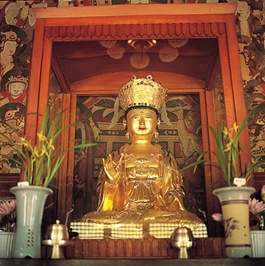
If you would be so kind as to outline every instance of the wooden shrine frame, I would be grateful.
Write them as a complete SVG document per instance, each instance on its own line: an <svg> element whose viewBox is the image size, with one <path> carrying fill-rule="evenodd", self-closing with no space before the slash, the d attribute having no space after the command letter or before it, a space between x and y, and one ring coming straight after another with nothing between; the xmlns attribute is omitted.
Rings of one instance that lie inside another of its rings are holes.
<svg viewBox="0 0 265 266"><path fill-rule="evenodd" d="M224 96L227 126L231 128L235 121L239 123L245 118L244 97L238 50L238 45L235 24L235 18L236 4L150 4L148 5L129 5L76 7L33 9L37 19L34 37L27 108L27 113L43 113L48 100L49 81L52 58L52 42L59 41L95 40L146 39L154 38L158 39L197 38L218 38L221 71L223 80ZM73 154L70 153L61 170L59 183L60 191L58 196L57 211L57 218L63 221L67 212L71 207L71 203L65 200L72 195L73 183L71 176L73 172ZM214 149L207 125L214 125L213 102L212 92L205 88L199 88L189 92L199 93L201 105L208 108L201 108L203 142L204 150ZM105 95L116 94L119 90L110 92L106 87L98 92L97 88L86 91L79 88L63 86L65 97L64 102L65 106L70 107L71 115L75 114L76 106L76 99L78 95ZM211 185L215 177L206 175L206 188L208 219L211 220L211 214L217 211L217 202L212 193ZM34 141L40 124L37 117L26 120L26 134ZM242 166L250 160L250 150L241 157ZM249 142L248 132L244 131L242 144ZM214 235L214 224L210 223L208 227L210 235ZM57 76L61 84L65 84L63 76ZM173 93L182 91L176 89Z"/></svg>

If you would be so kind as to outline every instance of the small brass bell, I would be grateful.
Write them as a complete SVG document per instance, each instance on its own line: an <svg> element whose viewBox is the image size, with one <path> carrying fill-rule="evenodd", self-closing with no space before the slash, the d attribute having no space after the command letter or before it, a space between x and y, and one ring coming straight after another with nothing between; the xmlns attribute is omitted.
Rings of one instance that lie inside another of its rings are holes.
<svg viewBox="0 0 265 266"><path fill-rule="evenodd" d="M188 253L188 249L192 247L194 243L194 238L191 229L186 227L178 227L173 233L171 237L171 240L172 246L178 249L179 249L178 258L181 259L186 259L190 258L189 254Z"/></svg>

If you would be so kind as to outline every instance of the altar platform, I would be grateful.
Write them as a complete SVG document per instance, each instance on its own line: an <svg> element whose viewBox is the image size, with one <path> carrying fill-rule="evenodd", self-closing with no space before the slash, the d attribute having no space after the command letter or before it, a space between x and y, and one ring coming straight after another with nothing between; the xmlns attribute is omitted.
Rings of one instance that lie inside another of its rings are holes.
<svg viewBox="0 0 265 266"><path fill-rule="evenodd" d="M74 239L71 244L65 248L65 257L71 259L178 259L178 250L172 246L170 239L159 239L155 238L137 239L115 239L108 238L104 239ZM190 258L196 259L211 258L225 258L225 249L224 238L196 238L194 242L194 247L190 248L189 251ZM49 253L49 248L46 248L46 253L43 253L43 257L47 257Z"/></svg>
<svg viewBox="0 0 265 266"><path fill-rule="evenodd" d="M25 266L90 266L151 266L205 266L254 266L265 265L265 258L253 258L231 259L225 257L225 247L223 238L206 238L196 239L196 245L191 248L189 253L190 259L178 259L178 251L172 247L169 239L157 239L124 239L84 240L78 239L72 240L72 244L64 248L65 259L48 259L47 255L50 251L44 245L42 248L42 259L0 259L0 266Z"/></svg>
<svg viewBox="0 0 265 266"><path fill-rule="evenodd" d="M130 260L99 260L73 259L54 260L40 259L0 259L0 266L18 266L22 265L33 266L113 266L151 266L165 266L163 265L172 266L206 266L232 266L236 265L245 266L256 266L265 265L265 259L229 259L225 258L223 259L187 259L183 260L177 259L161 259L136 260L138 259Z"/></svg>

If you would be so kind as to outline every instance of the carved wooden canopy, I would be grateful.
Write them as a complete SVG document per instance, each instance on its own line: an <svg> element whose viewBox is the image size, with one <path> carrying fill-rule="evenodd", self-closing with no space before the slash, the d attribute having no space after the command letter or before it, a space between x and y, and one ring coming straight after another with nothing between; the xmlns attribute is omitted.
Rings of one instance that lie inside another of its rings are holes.
<svg viewBox="0 0 265 266"><path fill-rule="evenodd" d="M65 90L78 94L83 93L97 94L99 82L110 85L108 91L103 92L107 94L112 93L116 94L121 85L131 78L132 73L141 76L145 76L151 72L156 80L163 78L166 82L165 86L170 89L178 88L183 90L192 88L199 89L208 89L217 64L219 64L219 54L218 45L227 45L227 30L226 26L227 20L234 20L235 4L229 4L175 4L169 5L151 4L149 5L135 5L101 6L73 8L58 8L38 9L34 11L39 22L45 20L45 30L44 34L47 45L53 43L53 68ZM128 58L134 51L128 49L124 46L126 50L122 59L110 61L106 51L102 50L101 46L94 43L103 40L113 40L124 42L130 39L135 40L143 39L147 40L154 39L159 41L158 45L147 52L150 57L150 68L139 69L131 68ZM186 46L181 48L177 59L169 64L162 64L157 58L162 42L170 39L187 39L191 40ZM103 60L107 60L103 67Z"/></svg>
<svg viewBox="0 0 265 266"><path fill-rule="evenodd" d="M227 126L231 128L234 122L241 122L245 116L244 99L234 15L236 8L236 4L217 4L182 4L162 5L158 4L142 5L128 5L52 8L34 10L37 20L34 40L28 97L28 112L32 113L36 112L43 113L48 100L51 66L53 68L65 95L65 106L70 107L71 114L75 115L76 105L76 96L81 95L115 95L121 86L131 78L132 73L141 76L147 76L151 72L156 81L163 81L163 85L169 89L169 93L196 93L200 94L202 127L205 150L214 150L206 125L217 125L214 116L214 94L208 89L214 77L216 66L220 64L222 79ZM109 56L98 41L114 40L123 43L130 39L146 40L155 39L164 44L168 40L189 38L188 44L179 49L179 57L170 64L162 64L158 60L151 64L160 51L156 45L152 53L150 48L150 64L148 69L134 69L124 60L133 52L129 49L122 60L114 60L111 64ZM60 192L58 198L58 218L63 219L66 212L72 206L69 197L72 192L73 153L62 171L59 182ZM206 174L207 202L208 215L214 212L216 207L212 193L211 184L215 181L215 177ZM34 141L38 126L37 119L32 118L26 122L26 132ZM243 145L249 141L248 132L244 132L242 140ZM250 152L241 157L242 165L249 160ZM205 61L195 61L199 59Z"/></svg>

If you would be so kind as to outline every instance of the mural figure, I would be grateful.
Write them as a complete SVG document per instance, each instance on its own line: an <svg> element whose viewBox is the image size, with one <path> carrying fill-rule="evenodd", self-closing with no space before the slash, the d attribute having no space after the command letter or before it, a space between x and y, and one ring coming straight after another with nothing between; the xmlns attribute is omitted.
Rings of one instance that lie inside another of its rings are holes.
<svg viewBox="0 0 265 266"><path fill-rule="evenodd" d="M197 132L200 126L200 121L198 121L198 117L193 115L195 113L199 113L199 110L192 109L192 105L185 101L185 97L176 96L171 99L170 102L173 100L176 106L172 108L170 107L167 108L167 111L170 111L176 115L177 119L176 126L178 133L179 140L181 145L181 149L184 155L185 159L191 158L195 152L199 155L202 151L202 145L201 140L198 135ZM199 104L198 106L193 108L199 108Z"/></svg>
<svg viewBox="0 0 265 266"><path fill-rule="evenodd" d="M0 79L2 79L5 73L6 73L11 70L15 67L23 66L22 62L20 62L18 56L24 51L26 43L27 43L27 34L21 28L11 25L8 25L0 27L1 40L0 38Z"/></svg>
<svg viewBox="0 0 265 266"><path fill-rule="evenodd" d="M0 108L0 131L3 133L19 145L20 141L19 137L19 133L23 132L25 124L25 105L18 103L8 103L1 107ZM20 173L20 166L15 163L11 158L16 159L17 155L7 139L2 136L0 139L0 173Z"/></svg>
<svg viewBox="0 0 265 266"><path fill-rule="evenodd" d="M28 81L28 70L26 69L12 69L3 76L1 87L4 89L0 91L0 106L2 106L5 104L15 102L21 103L26 106L27 97Z"/></svg>
<svg viewBox="0 0 265 266"><path fill-rule="evenodd" d="M250 7L247 2L243 1L237 1L238 5L237 9L238 19L238 26L239 30L242 40L244 40L248 41L250 39L252 31L251 22L251 16Z"/></svg>

